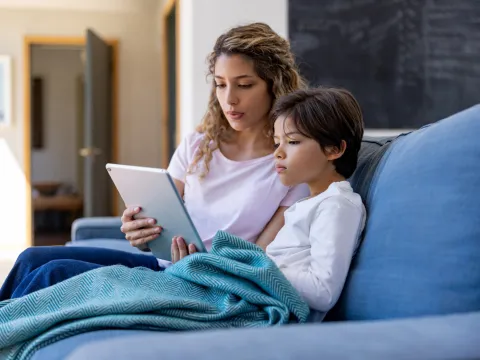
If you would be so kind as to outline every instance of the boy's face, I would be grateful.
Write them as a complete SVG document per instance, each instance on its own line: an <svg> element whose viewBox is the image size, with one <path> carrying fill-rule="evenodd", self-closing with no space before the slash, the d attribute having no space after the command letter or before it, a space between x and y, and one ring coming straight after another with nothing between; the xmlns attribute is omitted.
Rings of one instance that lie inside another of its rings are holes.
<svg viewBox="0 0 480 360"><path fill-rule="evenodd" d="M287 186L294 186L303 183L307 183L312 189L312 185L317 183L322 180L331 178L335 172L335 168L331 161L334 157L325 154L318 143L314 140L301 135L295 127L292 119L281 116L275 121L274 128L274 138L276 150L274 151L276 169L282 183Z"/></svg>

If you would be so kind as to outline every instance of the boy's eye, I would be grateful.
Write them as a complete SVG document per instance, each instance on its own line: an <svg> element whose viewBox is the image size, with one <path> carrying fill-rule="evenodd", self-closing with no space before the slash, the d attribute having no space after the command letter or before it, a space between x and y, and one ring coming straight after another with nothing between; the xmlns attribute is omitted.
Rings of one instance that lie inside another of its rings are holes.
<svg viewBox="0 0 480 360"><path fill-rule="evenodd" d="M292 140L288 142L290 143L288 144L292 145L296 145L300 143L301 142L297 141Z"/></svg>
<svg viewBox="0 0 480 360"><path fill-rule="evenodd" d="M225 84L219 84L215 83L215 87L218 88L224 88L225 86Z"/></svg>
<svg viewBox="0 0 480 360"><path fill-rule="evenodd" d="M276 150L279 146L279 145L277 142L275 145L274 143L274 147Z"/></svg>

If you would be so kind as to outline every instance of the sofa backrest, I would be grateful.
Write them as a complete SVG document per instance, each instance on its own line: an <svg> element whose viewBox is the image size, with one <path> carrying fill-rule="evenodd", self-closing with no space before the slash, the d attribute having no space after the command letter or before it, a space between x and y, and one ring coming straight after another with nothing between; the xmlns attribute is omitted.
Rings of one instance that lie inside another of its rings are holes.
<svg viewBox="0 0 480 360"><path fill-rule="evenodd" d="M355 175L350 180L355 190L361 194L366 204L368 217L362 243L354 260L343 292L336 306L327 316L327 320L369 320L475 311L480 311L480 104L452 116L386 143L370 145L368 158L361 161Z"/></svg>

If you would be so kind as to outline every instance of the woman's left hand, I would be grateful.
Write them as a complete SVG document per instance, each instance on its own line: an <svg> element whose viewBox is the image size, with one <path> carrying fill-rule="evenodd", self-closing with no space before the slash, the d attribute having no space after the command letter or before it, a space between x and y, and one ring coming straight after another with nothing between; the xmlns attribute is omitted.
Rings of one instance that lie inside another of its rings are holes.
<svg viewBox="0 0 480 360"><path fill-rule="evenodd" d="M172 240L171 252L172 262L173 263L175 263L187 256L197 252L195 245L191 244L187 247L186 243L185 243L184 239L178 236L175 236Z"/></svg>

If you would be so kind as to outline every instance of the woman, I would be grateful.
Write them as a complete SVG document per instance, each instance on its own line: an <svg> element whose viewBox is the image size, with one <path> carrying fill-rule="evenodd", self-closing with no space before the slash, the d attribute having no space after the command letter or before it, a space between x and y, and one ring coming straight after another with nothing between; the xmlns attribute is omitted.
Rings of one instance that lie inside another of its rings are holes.
<svg viewBox="0 0 480 360"><path fill-rule="evenodd" d="M269 111L278 97L304 87L304 82L298 72L288 42L277 34L267 24L256 23L234 28L219 37L209 58L209 73L212 77L212 88L207 112L197 131L185 138L176 151L168 168L203 241L209 249L214 234L220 229L253 242L264 248L272 241L284 223L283 214L287 208L301 198L308 196L308 187L302 185L290 188L281 183L275 171L273 154L274 146L269 121ZM40 247L25 250L19 257L0 291L0 300L22 296L89 270L104 266L119 264L130 267L146 267L156 271L162 270L166 264L149 255L132 254L115 250L66 247ZM122 218L122 230L132 245L139 246L156 238L161 230L161 219L132 220L139 209L128 208L124 212ZM194 247L187 249L182 239L174 238L172 242L172 260L175 262L195 251Z"/></svg>

